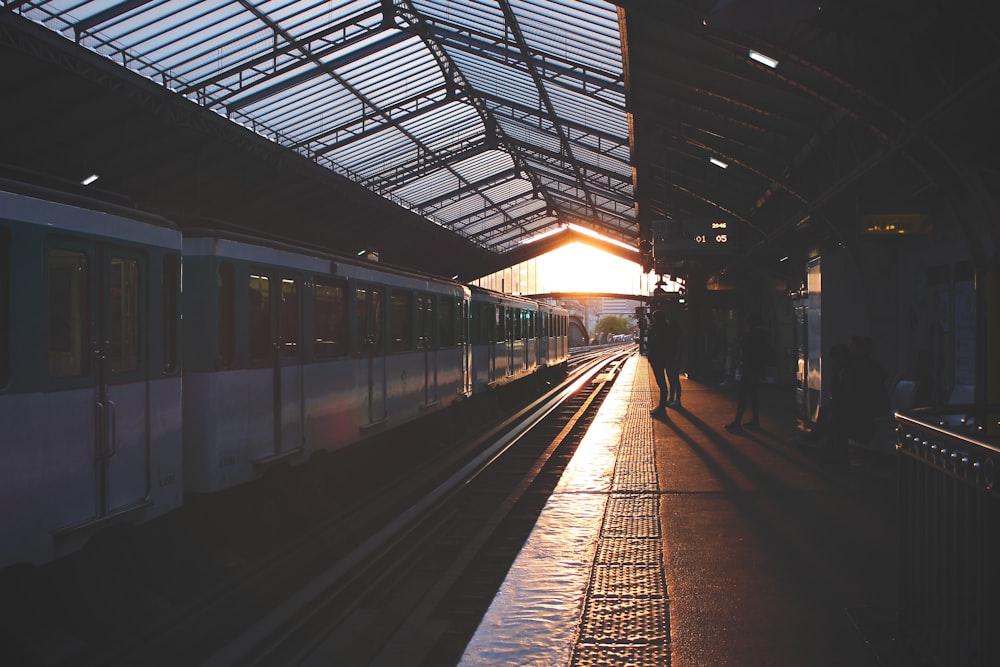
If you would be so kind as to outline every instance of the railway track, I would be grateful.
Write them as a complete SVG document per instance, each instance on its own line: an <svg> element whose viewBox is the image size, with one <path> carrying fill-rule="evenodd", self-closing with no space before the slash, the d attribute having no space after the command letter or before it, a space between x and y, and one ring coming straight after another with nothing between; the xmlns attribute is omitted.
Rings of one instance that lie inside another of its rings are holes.
<svg viewBox="0 0 1000 667"><path fill-rule="evenodd" d="M420 448L434 456L401 464L410 471L379 491L342 506L290 540L278 530L273 550L236 565L216 581L205 579L197 593L152 621L103 643L96 641L52 665L126 665L411 664L416 655L427 664L453 664L490 600L579 439L571 424L581 427L589 420L583 402L592 408L613 374L600 375L608 363L576 356L566 382L463 448L450 443ZM621 360L631 348L601 351L605 358Z"/></svg>

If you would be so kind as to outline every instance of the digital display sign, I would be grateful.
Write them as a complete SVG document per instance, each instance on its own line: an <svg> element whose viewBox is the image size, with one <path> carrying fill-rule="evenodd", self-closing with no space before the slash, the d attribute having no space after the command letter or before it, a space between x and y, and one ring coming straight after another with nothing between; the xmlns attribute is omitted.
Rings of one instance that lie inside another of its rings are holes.
<svg viewBox="0 0 1000 667"><path fill-rule="evenodd" d="M873 214L861 216L860 221L860 233L864 235L883 235L926 234L932 231L932 225L928 216L924 214L912 213L903 213L901 214Z"/></svg>
<svg viewBox="0 0 1000 667"><path fill-rule="evenodd" d="M653 248L653 257L658 260L679 260L730 254L736 249L735 226L731 221L720 218L684 218L652 220Z"/></svg>

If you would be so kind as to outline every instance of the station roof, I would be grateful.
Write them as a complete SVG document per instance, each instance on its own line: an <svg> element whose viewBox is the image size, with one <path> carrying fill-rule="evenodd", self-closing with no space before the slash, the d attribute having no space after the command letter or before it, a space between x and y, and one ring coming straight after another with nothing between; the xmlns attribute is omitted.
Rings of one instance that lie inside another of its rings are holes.
<svg viewBox="0 0 1000 667"><path fill-rule="evenodd" d="M835 235L862 210L908 211L927 207L928 194L955 186L962 173L984 182L996 179L974 128L997 112L997 33L975 9L922 0L907 3L844 1L822 6L800 0L619 0L264 0L7 0L0 15L2 111L5 166L73 180L100 173L99 187L129 196L144 208L219 218L351 251L376 248L391 262L469 279L508 265L559 241L525 245L525 240L574 225L640 248L654 219L725 215L738 227L740 258L782 253L781 244L805 229ZM775 68L749 59L751 49L779 61ZM639 256L612 245L607 249L632 258Z"/></svg>

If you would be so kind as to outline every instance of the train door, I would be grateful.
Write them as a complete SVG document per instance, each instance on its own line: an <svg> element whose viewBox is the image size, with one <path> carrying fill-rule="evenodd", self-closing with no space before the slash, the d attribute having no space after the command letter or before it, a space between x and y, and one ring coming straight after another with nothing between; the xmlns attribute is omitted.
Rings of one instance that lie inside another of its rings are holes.
<svg viewBox="0 0 1000 667"><path fill-rule="evenodd" d="M286 275L280 277L280 289L275 292L276 318L275 401L276 439L275 453L279 454L299 449L304 446L304 374L302 352L302 280L300 276Z"/></svg>
<svg viewBox="0 0 1000 667"><path fill-rule="evenodd" d="M259 377L247 387L247 404L251 436L263 437L271 442L255 442L257 451L267 450L266 457L277 456L302 448L304 439L303 422L304 407L303 394L303 372L301 356L301 277L254 269L248 277L248 325L249 363L251 368L266 369L266 374Z"/></svg>
<svg viewBox="0 0 1000 667"><path fill-rule="evenodd" d="M47 261L48 323L48 362L54 420L48 426L56 442L67 444L57 455L61 469L75 471L61 482L59 520L69 524L81 523L144 503L149 490L149 423L146 357L148 264L145 254L128 249L58 239L50 245Z"/></svg>
<svg viewBox="0 0 1000 667"><path fill-rule="evenodd" d="M470 311L470 301L464 297L461 303L460 320L460 341L462 361L463 377L463 392L466 396L471 395L473 383L472 352L472 339Z"/></svg>
<svg viewBox="0 0 1000 667"><path fill-rule="evenodd" d="M367 426L383 421L386 416L386 366L384 333L385 311L385 289L372 286L361 286L356 289L356 318L362 365L361 378L363 383L359 418L361 426Z"/></svg>
<svg viewBox="0 0 1000 667"><path fill-rule="evenodd" d="M506 308L506 322L505 333L507 356L507 376L514 374L515 355L514 344L516 336L515 329L518 313L517 309L511 308Z"/></svg>
<svg viewBox="0 0 1000 667"><path fill-rule="evenodd" d="M497 380L497 374L496 359L498 338L502 329L502 306L497 306L493 304L482 304L483 312L483 321L486 325L489 373L488 374L488 381L492 383Z"/></svg>
<svg viewBox="0 0 1000 667"><path fill-rule="evenodd" d="M105 409L107 445L107 511L114 511L142 501L148 493L149 439L148 389L143 348L146 343L143 333L149 329L143 325L149 308L143 293L148 289L145 277L148 273L145 255L136 252L114 249L103 252L101 283L99 297L103 308L100 340L106 341L103 363L99 364L100 383L99 397L102 393Z"/></svg>
<svg viewBox="0 0 1000 667"><path fill-rule="evenodd" d="M430 294L420 294L418 298L418 347L421 351L423 366L423 404L428 405L437 401L437 356L435 330L436 319L435 296Z"/></svg>
<svg viewBox="0 0 1000 667"><path fill-rule="evenodd" d="M538 361L539 365L547 365L550 357L549 350L549 338L550 320L551 314L543 311L539 311L536 330L538 345Z"/></svg>

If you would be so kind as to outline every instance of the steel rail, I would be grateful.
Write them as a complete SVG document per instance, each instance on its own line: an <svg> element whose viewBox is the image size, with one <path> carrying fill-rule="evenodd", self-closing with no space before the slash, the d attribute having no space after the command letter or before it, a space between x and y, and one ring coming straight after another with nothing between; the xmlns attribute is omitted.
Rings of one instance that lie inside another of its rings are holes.
<svg viewBox="0 0 1000 667"><path fill-rule="evenodd" d="M283 642L285 637L310 621L311 615L321 608L326 600L348 586L361 570L377 561L379 555L393 549L425 527L435 509L468 485L530 430L605 368L611 359L627 356L631 351L619 350L589 363L561 386L520 411L513 417L476 439L468 449L481 451L423 497L318 576L290 596L201 663L205 667L222 667L232 665L255 665L265 661L270 650Z"/></svg>

